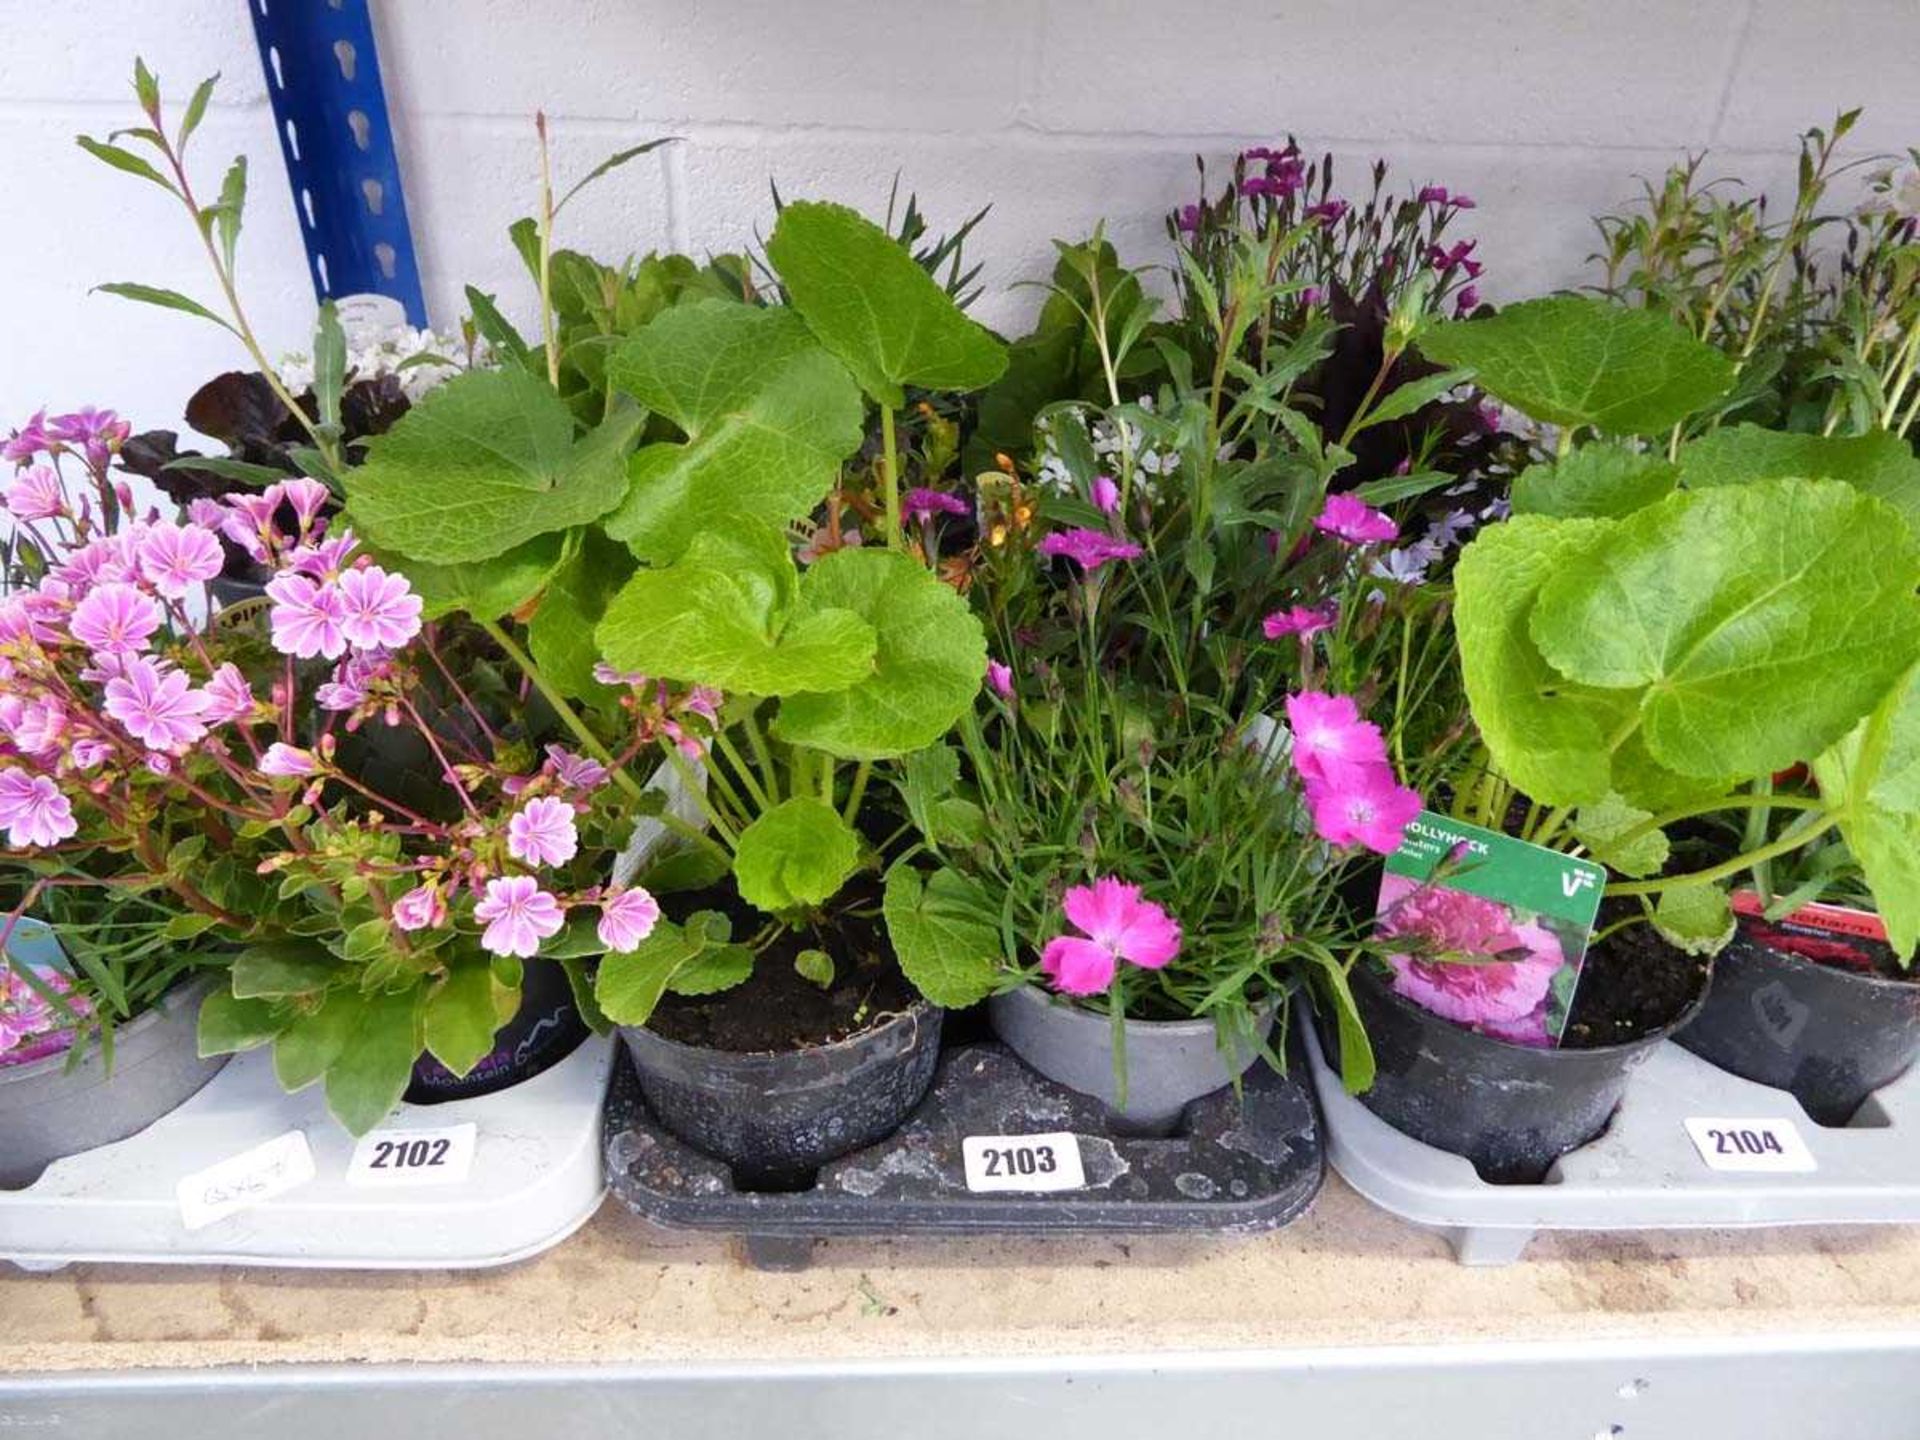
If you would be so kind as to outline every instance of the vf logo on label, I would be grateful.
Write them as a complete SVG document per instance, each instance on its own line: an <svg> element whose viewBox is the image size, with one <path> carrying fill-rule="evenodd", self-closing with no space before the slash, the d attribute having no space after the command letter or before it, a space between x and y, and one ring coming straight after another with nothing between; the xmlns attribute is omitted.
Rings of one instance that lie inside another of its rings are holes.
<svg viewBox="0 0 1920 1440"><path fill-rule="evenodd" d="M1564 871L1561 877L1561 884L1564 898L1571 899L1596 885L1595 875L1591 871L1577 870Z"/></svg>

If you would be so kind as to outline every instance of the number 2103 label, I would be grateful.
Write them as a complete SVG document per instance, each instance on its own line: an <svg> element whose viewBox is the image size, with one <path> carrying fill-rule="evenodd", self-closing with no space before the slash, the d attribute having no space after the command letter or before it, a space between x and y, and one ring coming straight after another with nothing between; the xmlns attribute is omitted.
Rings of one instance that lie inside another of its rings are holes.
<svg viewBox="0 0 1920 1440"><path fill-rule="evenodd" d="M967 1189L974 1192L1014 1191L1040 1192L1082 1189L1086 1182L1077 1136L1069 1132L1015 1136L968 1136L963 1139L962 1152Z"/></svg>

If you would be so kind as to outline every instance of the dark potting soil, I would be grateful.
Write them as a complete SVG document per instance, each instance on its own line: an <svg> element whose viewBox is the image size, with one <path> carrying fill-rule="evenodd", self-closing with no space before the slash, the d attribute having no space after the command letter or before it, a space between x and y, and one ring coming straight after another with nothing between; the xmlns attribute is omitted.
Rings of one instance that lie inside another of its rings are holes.
<svg viewBox="0 0 1920 1440"><path fill-rule="evenodd" d="M919 998L902 973L888 943L880 913L881 888L877 875L857 877L837 898L834 914L815 928L784 931L758 955L751 978L735 988L706 996L665 995L647 1027L670 1040L736 1053L780 1053L840 1041L867 1029L878 1019L909 1009ZM702 908L727 913L736 939L750 937L765 923L765 917L739 899L730 882L667 899L669 913L677 920ZM836 971L831 986L824 989L801 976L794 967L795 958L806 949L819 949L832 957Z"/></svg>
<svg viewBox="0 0 1920 1440"><path fill-rule="evenodd" d="M1589 949L1574 996L1561 1048L1600 1048L1630 1042L1661 1029L1675 1021L1700 994L1707 981L1710 963L1706 957L1690 955L1667 943L1650 922L1628 924ZM1602 905L1597 931L1633 912L1625 908L1629 901Z"/></svg>

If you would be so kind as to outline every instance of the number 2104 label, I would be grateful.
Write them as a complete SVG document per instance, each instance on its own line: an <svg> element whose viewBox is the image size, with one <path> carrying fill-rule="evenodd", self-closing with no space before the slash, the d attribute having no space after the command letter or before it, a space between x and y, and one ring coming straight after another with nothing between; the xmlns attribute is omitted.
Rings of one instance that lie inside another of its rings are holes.
<svg viewBox="0 0 1920 1440"><path fill-rule="evenodd" d="M963 1139L962 1152L967 1189L974 1192L1014 1191L1041 1192L1082 1189L1086 1182L1077 1136L1069 1132L1015 1136L968 1136Z"/></svg>
<svg viewBox="0 0 1920 1440"><path fill-rule="evenodd" d="M1712 1118L1690 1117L1685 1120L1685 1128L1706 1166L1717 1171L1740 1173L1804 1173L1816 1171L1817 1163L1792 1120L1774 1117L1754 1118Z"/></svg>

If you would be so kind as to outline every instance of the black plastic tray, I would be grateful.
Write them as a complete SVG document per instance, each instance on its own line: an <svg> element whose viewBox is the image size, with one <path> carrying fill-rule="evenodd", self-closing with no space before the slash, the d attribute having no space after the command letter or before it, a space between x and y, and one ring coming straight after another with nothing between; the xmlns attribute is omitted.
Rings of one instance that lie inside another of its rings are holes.
<svg viewBox="0 0 1920 1440"><path fill-rule="evenodd" d="M730 1233L742 1238L749 1263L764 1269L804 1269L817 1239L832 1236L1076 1233L1140 1234L1178 1232L1257 1233L1277 1229L1305 1212L1325 1178L1325 1143L1305 1065L1295 1056L1285 1077L1260 1064L1247 1073L1239 1097L1226 1088L1191 1105L1181 1135L1142 1139L1115 1134L1098 1103L1032 1073L998 1042L955 1045L942 1056L930 1093L904 1125L885 1140L823 1166L810 1190L777 1193L738 1191L727 1166L672 1137L654 1121L623 1054L608 1098L605 1151L610 1189L633 1212L662 1225ZM965 1185L960 1146L968 1135L1017 1135L1064 1131L1078 1135L1087 1185L1078 1191L1045 1193L972 1193Z"/></svg>

